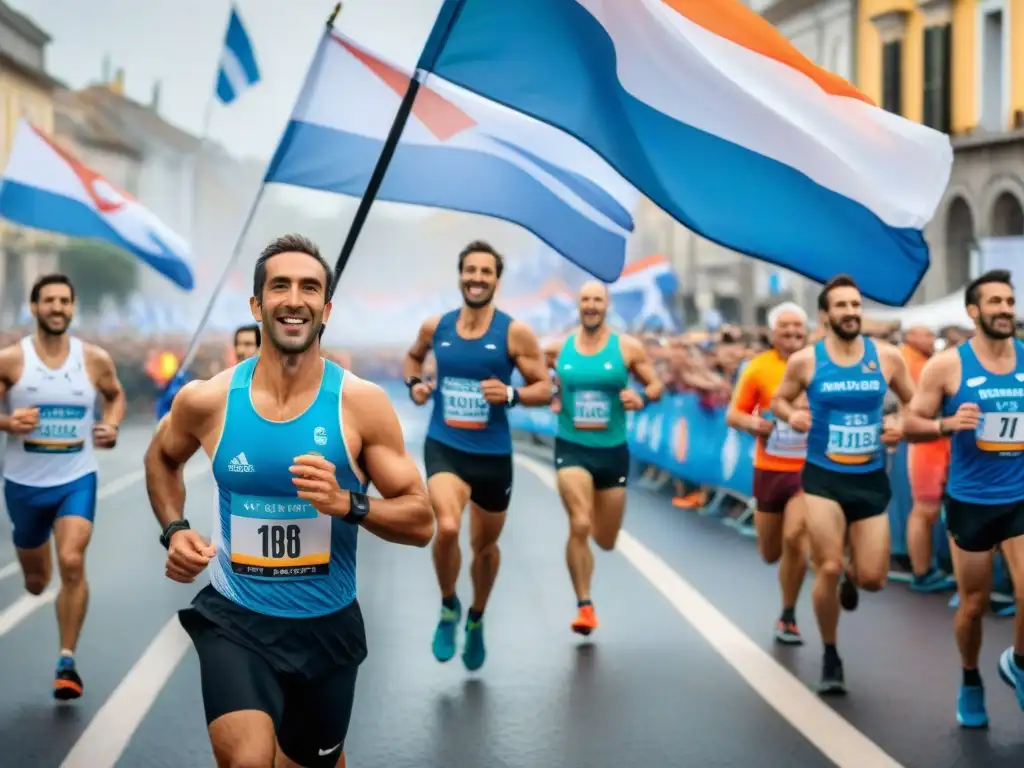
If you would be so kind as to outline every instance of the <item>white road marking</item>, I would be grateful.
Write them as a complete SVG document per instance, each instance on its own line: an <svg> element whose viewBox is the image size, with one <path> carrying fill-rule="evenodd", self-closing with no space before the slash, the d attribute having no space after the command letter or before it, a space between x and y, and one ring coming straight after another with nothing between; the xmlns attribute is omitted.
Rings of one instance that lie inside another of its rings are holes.
<svg viewBox="0 0 1024 768"><path fill-rule="evenodd" d="M60 768L114 768L134 733L145 717L159 694L178 666L190 644L190 639L175 615L161 630L96 714L62 763Z"/></svg>
<svg viewBox="0 0 1024 768"><path fill-rule="evenodd" d="M616 549L676 610L747 683L761 697L824 755L840 768L903 768L900 764L826 704L820 698L753 641L675 571L626 531L622 529ZM517 454L515 462L530 472L557 493L556 475L553 469L531 457Z"/></svg>
<svg viewBox="0 0 1024 768"><path fill-rule="evenodd" d="M0 613L0 637L4 636L25 619L38 609L55 601L58 590L55 588L51 588L37 596L26 594L20 597Z"/></svg>

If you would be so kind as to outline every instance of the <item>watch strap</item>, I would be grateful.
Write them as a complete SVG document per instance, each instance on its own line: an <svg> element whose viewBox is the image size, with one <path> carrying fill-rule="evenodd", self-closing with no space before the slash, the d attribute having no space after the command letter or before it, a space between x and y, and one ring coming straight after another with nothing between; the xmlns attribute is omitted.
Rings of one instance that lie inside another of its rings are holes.
<svg viewBox="0 0 1024 768"><path fill-rule="evenodd" d="M370 510L369 498L365 493L357 492L350 492L350 511L342 518L345 522L356 525L360 524L366 517Z"/></svg>
<svg viewBox="0 0 1024 768"><path fill-rule="evenodd" d="M168 524L160 536L160 543L165 549L169 548L170 541L175 532L182 530L190 530L190 523L185 519L175 520Z"/></svg>

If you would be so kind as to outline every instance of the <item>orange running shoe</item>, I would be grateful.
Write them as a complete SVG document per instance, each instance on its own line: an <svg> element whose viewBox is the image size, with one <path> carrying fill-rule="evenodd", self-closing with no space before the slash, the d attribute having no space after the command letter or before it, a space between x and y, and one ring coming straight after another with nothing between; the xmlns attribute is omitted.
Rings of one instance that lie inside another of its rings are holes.
<svg viewBox="0 0 1024 768"><path fill-rule="evenodd" d="M571 626L573 631L583 636L587 636L598 627L598 623L593 605L591 604L586 604L579 607L578 613Z"/></svg>

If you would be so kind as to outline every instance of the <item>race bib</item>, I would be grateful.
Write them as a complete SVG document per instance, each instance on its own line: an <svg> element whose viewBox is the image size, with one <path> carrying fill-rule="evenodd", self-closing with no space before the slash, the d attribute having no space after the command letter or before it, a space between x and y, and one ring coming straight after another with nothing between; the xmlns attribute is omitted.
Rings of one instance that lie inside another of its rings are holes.
<svg viewBox="0 0 1024 768"><path fill-rule="evenodd" d="M261 497L232 494L231 502L230 533L232 570L237 574L249 577L304 579L326 576L330 570L332 518L321 514L308 502L295 498Z"/></svg>
<svg viewBox="0 0 1024 768"><path fill-rule="evenodd" d="M880 442L881 426L872 416L866 414L841 412L830 414L828 444L826 457L837 463L854 465L868 463L879 451L881 446Z"/></svg>
<svg viewBox="0 0 1024 768"><path fill-rule="evenodd" d="M590 391L584 390L574 392L573 415L573 425L578 430L589 430L594 431L607 429L611 414L612 402L609 393L602 391Z"/></svg>
<svg viewBox="0 0 1024 768"><path fill-rule="evenodd" d="M807 435L794 430L787 422L775 421L773 431L765 441L765 453L773 457L797 459L806 457L807 447Z"/></svg>
<svg viewBox="0 0 1024 768"><path fill-rule="evenodd" d="M1013 454L1024 451L1024 413L1016 412L987 412L982 414L982 418L976 430L976 444L981 451L1005 454Z"/></svg>
<svg viewBox="0 0 1024 768"><path fill-rule="evenodd" d="M479 381L458 378L444 377L440 387L443 405L443 417L446 424L457 429L481 430L487 427L490 414L490 405L484 398Z"/></svg>
<svg viewBox="0 0 1024 768"><path fill-rule="evenodd" d="M91 435L84 434L88 426L85 420L89 410L86 406L68 405L39 405L39 424L33 431L24 437L23 444L25 452L38 453L76 453L82 451L87 437L91 439Z"/></svg>

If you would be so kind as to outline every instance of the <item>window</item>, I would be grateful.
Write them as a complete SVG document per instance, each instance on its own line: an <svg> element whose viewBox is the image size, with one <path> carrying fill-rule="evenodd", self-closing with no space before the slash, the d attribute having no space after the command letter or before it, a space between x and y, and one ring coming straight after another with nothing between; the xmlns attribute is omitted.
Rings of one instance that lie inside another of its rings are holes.
<svg viewBox="0 0 1024 768"><path fill-rule="evenodd" d="M951 25L945 24L926 28L924 36L924 98L923 121L925 125L949 134L951 119Z"/></svg>
<svg viewBox="0 0 1024 768"><path fill-rule="evenodd" d="M978 4L977 47L978 54L977 79L979 99L978 110L980 128L991 131L1001 131L1006 128L1009 118L1008 95L1008 48L1006 19L1003 0L983 0Z"/></svg>
<svg viewBox="0 0 1024 768"><path fill-rule="evenodd" d="M902 40L894 40L883 45L882 50L882 107L888 111L902 115Z"/></svg>

